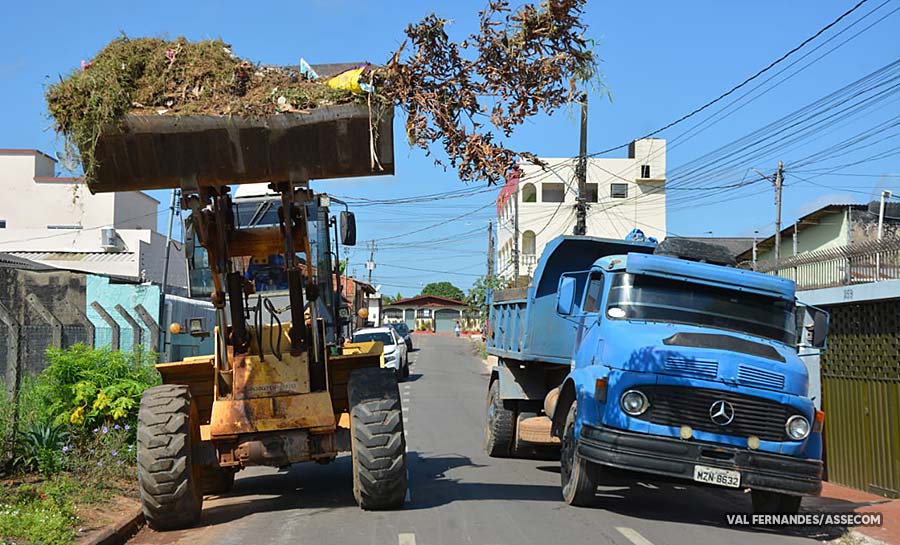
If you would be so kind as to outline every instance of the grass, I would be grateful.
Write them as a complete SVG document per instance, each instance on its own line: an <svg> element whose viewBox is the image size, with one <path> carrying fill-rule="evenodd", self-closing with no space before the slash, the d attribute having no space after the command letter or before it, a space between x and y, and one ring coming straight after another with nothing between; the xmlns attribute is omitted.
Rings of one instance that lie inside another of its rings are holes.
<svg viewBox="0 0 900 545"><path fill-rule="evenodd" d="M48 480L32 484L24 483L5 483L0 486L0 536L5 544L70 545L73 541L78 520L72 498L81 494L82 485L70 476L61 475Z"/></svg>

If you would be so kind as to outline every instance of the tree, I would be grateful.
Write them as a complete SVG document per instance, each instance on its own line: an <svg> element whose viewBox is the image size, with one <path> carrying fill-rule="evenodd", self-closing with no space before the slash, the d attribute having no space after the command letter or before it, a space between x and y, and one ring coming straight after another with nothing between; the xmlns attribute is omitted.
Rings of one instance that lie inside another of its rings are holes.
<svg viewBox="0 0 900 545"><path fill-rule="evenodd" d="M449 282L445 281L441 282L430 283L423 287L421 294L424 295L431 295L459 301L463 301L465 296L464 292L459 288Z"/></svg>
<svg viewBox="0 0 900 545"><path fill-rule="evenodd" d="M488 314L487 295L488 290L493 290L502 289L505 285L502 279L495 276L484 276L477 279L469 291L466 301L471 311L476 314L481 318L486 318Z"/></svg>
<svg viewBox="0 0 900 545"><path fill-rule="evenodd" d="M402 293L398 291L398 293L394 296L387 295L383 296L383 303L386 304L391 304L402 299L403 299L403 297Z"/></svg>

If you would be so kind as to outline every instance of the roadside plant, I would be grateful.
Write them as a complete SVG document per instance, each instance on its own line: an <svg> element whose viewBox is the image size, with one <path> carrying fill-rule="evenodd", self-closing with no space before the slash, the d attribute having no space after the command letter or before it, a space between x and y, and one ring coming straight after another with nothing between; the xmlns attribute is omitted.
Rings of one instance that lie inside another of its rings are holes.
<svg viewBox="0 0 900 545"><path fill-rule="evenodd" d="M79 343L67 349L48 349L46 356L49 366L36 378L29 395L35 405L46 407L54 422L92 429L106 424L127 423L133 426L142 393L148 388L159 383L159 377L152 364L156 357L151 353L116 351L105 349L94 349Z"/></svg>
<svg viewBox="0 0 900 545"><path fill-rule="evenodd" d="M36 471L46 477L56 474L64 468L63 448L70 438L70 434L64 425L45 421L43 422L31 422L22 424L17 436L13 464L16 468L27 471Z"/></svg>

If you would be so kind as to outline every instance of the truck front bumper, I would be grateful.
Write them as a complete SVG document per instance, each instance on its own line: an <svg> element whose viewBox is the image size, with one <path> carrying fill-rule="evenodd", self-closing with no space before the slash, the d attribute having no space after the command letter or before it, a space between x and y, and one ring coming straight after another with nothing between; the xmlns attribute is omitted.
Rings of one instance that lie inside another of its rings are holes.
<svg viewBox="0 0 900 545"><path fill-rule="evenodd" d="M694 465L700 465L729 470L739 471L741 475L741 488L757 489L796 495L820 495L823 465L820 460L801 459L753 450L735 448L596 427L585 424L582 428L577 451L580 456L589 461L606 466L693 481Z"/></svg>

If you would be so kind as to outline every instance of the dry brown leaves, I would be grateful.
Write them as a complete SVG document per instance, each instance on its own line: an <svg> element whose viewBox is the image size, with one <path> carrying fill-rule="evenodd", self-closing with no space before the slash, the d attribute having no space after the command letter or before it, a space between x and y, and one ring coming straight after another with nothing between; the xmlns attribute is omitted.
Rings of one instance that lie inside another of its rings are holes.
<svg viewBox="0 0 900 545"><path fill-rule="evenodd" d="M449 165L457 169L461 180L497 183L519 159L537 159L527 152L510 150L495 140L492 127L507 137L527 118L542 112L548 114L580 96L579 86L595 76L596 59L584 34L586 27L581 21L585 0L548 0L539 6L528 4L512 12L506 0L492 0L487 9L481 12L479 30L457 44L446 33L448 21L433 14L406 29L407 40L386 66L375 71L373 77L381 92L408 113L406 132L410 143L428 151L432 144L440 142L446 153ZM412 51L403 55L408 42Z"/></svg>

